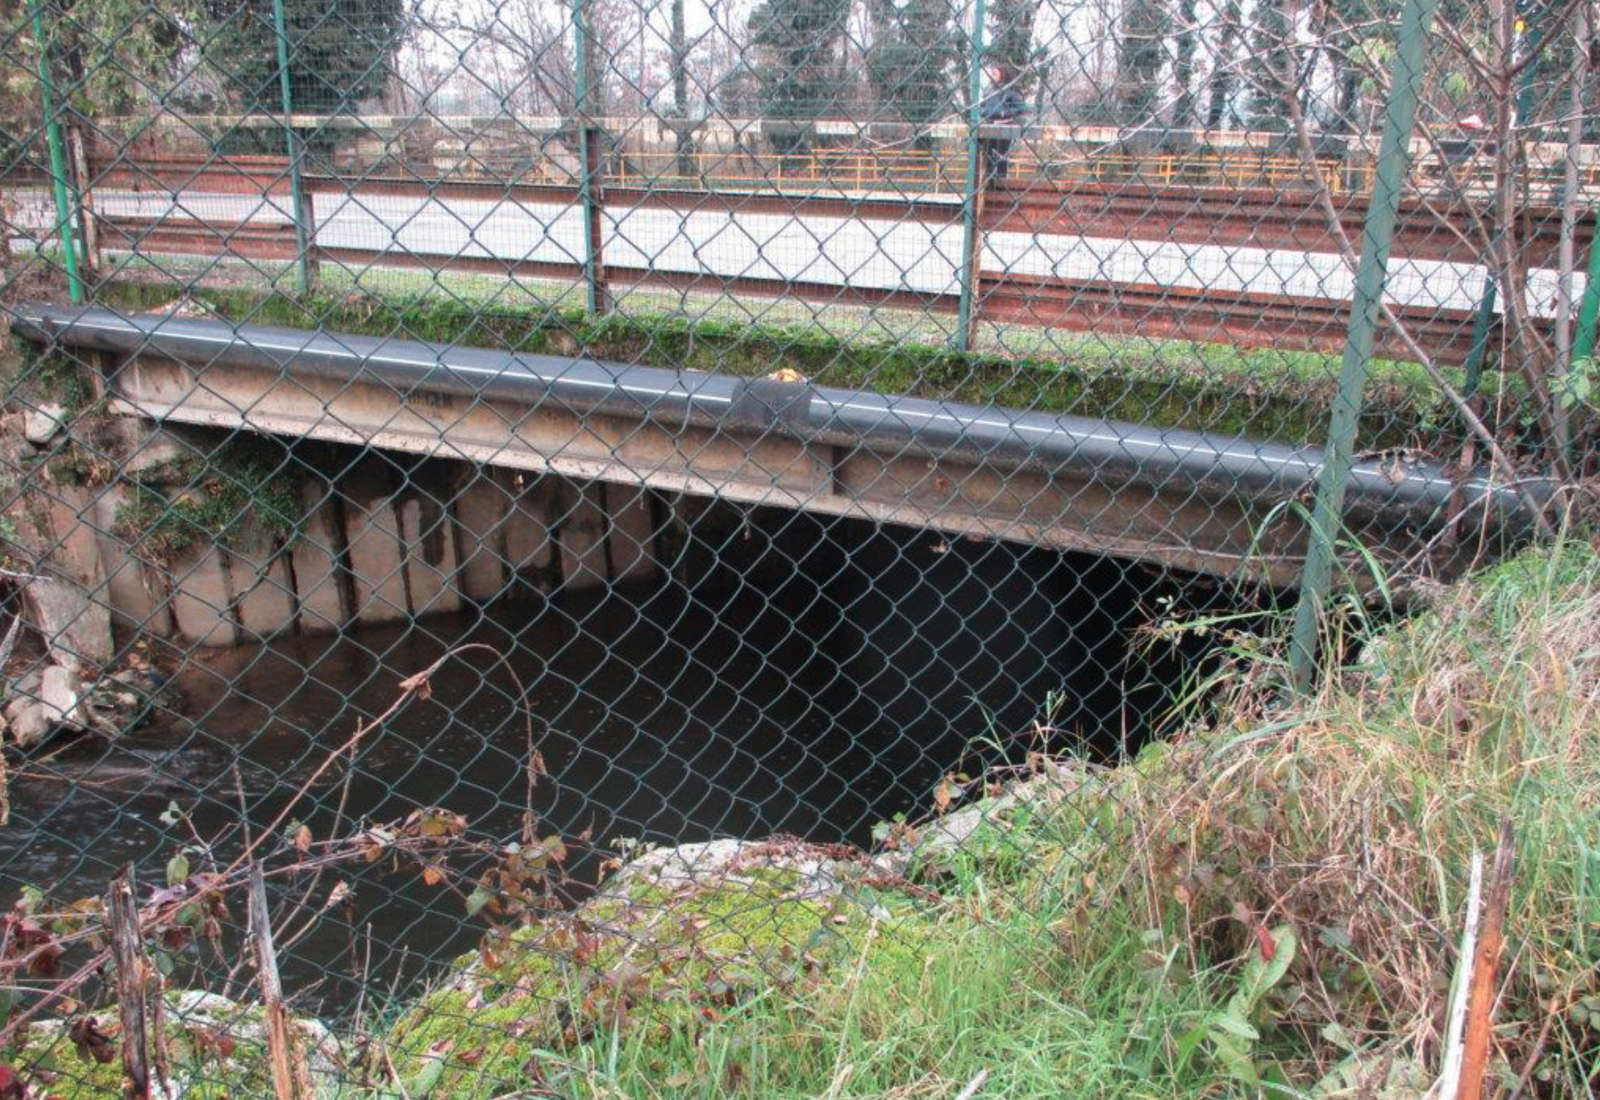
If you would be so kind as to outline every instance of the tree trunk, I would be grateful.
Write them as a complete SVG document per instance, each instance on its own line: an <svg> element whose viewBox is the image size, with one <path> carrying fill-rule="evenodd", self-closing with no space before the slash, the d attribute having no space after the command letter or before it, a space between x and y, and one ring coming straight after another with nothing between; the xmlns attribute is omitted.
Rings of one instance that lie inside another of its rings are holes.
<svg viewBox="0 0 1600 1100"><path fill-rule="evenodd" d="M686 37L684 0L672 0L670 42L670 60L676 118L675 133L675 146L678 176L686 179L695 177L694 142L689 126L688 73L687 63L688 51Z"/></svg>
<svg viewBox="0 0 1600 1100"><path fill-rule="evenodd" d="M1240 12L1240 0L1229 0L1223 12L1223 27L1218 43L1208 90L1209 98L1205 128L1212 130L1221 128L1234 88L1236 79L1232 69L1232 57L1238 35Z"/></svg>

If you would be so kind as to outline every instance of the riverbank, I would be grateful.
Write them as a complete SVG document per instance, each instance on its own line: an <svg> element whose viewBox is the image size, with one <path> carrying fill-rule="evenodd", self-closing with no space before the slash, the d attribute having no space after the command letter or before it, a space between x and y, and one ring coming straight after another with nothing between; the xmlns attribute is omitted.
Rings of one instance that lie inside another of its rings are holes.
<svg viewBox="0 0 1600 1100"><path fill-rule="evenodd" d="M321 1095L449 1098L527 1096L690 1097L1417 1096L1435 1082L1461 1024L1448 1008L1466 969L1461 944L1474 853L1487 858L1507 828L1515 853L1485 1073L1523 1095L1580 1095L1600 1036L1600 873L1593 856L1600 776L1600 551L1572 540L1554 550L1533 551L1429 596L1428 611L1350 646L1351 662L1329 673L1313 697L1287 705L1273 695L1277 650L1221 620L1153 624L1152 645L1193 629L1224 632L1231 648L1213 715L1115 769L1037 757L976 783L949 776L930 792L925 820L886 824L873 851L779 839L624 852L601 892L575 909L514 927L515 899L491 882L467 899L468 911L506 925L412 999L369 1007L313 1067ZM59 1030L53 1054L35 1041L14 1064L50 1066L50 1096L77 1096ZM261 1080L243 1052L219 1056L214 1044L201 1054L220 1081ZM560 849L549 840L504 857L499 874L547 866Z"/></svg>
<svg viewBox="0 0 1600 1100"><path fill-rule="evenodd" d="M871 851L781 838L619 851L604 887L578 907L529 919L522 884L559 863L566 848L553 838L503 852L462 901L491 934L416 996L385 1002L379 989L336 1033L306 1021L318 1094L351 1097L980 1097L1283 1095L1411 1097L1433 1086L1459 1027L1449 1007L1462 976L1471 866L1508 826L1515 853L1485 1074L1524 1095L1579 1095L1600 1041L1600 871L1593 856L1600 780L1600 549L1571 539L1426 594L1427 611L1347 647L1352 658L1299 703L1276 697L1278 650L1225 617L1150 624L1152 647L1196 631L1223 636L1229 657L1211 685L1219 705L1117 768L1035 756L974 781L953 774L934 784L918 819L885 823ZM259 1010L207 1001L209 1014L187 1019L188 993L168 997L177 1095L264 1095ZM46 1095L76 1097L115 1087L115 1063L87 1064L118 1045L114 1013L100 1012L104 1043L75 1041L65 1022L35 1027L9 1059ZM213 1021L225 1015L257 1027L241 1039Z"/></svg>
<svg viewBox="0 0 1600 1100"><path fill-rule="evenodd" d="M817 852L705 861L704 875L632 877L586 910L587 941L530 934L491 972L474 960L401 1015L386 1036L402 1082L428 1083L427 1096L501 1096L513 1081L544 1081L554 1095L953 1096L976 1079L987 1096L1417 1095L1437 1078L1452 1032L1446 1011L1460 959L1472 853L1490 854L1505 821L1516 851L1487 1073L1507 1087L1530 1081L1537 1095L1579 1095L1600 1037L1600 896L1594 813L1600 790L1600 554L1572 542L1556 551L1529 553L1434 595L1431 610L1366 642L1353 665L1328 676L1315 698L1283 708L1265 690L1276 657L1239 638L1221 717L1107 772L1037 763L969 810L889 832L889 844L924 844L948 827L962 838L930 859L854 863Z"/></svg>

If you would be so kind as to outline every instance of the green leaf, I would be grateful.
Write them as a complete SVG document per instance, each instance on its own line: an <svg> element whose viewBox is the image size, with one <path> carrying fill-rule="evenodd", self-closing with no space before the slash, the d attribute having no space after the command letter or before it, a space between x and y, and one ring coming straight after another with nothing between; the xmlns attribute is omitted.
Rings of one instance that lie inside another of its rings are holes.
<svg viewBox="0 0 1600 1100"><path fill-rule="evenodd" d="M479 884L471 893L466 900L466 912L469 917L475 916L496 897L494 892L486 887Z"/></svg>
<svg viewBox="0 0 1600 1100"><path fill-rule="evenodd" d="M1252 1042L1260 1041L1259 1032L1231 1007L1211 1016L1208 1022L1213 1028Z"/></svg>

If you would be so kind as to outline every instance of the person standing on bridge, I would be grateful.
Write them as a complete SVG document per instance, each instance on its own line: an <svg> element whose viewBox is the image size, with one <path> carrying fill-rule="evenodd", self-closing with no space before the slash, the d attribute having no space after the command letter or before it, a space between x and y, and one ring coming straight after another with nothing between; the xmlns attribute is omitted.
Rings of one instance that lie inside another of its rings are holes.
<svg viewBox="0 0 1600 1100"><path fill-rule="evenodd" d="M1013 124L1022 118L1026 108L1018 88L1018 75L1009 65L997 65L991 71L991 87L989 93L979 102L979 125ZM1008 176L1010 152L1014 140L1009 137L986 137L980 139L984 162L985 184L996 181L1004 182Z"/></svg>

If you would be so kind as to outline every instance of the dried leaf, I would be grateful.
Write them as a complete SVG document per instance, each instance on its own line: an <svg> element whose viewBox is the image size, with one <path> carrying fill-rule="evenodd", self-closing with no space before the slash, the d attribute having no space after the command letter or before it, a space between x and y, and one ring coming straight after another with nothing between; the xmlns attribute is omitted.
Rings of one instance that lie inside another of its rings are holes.
<svg viewBox="0 0 1600 1100"><path fill-rule="evenodd" d="M401 680L398 685L401 691L406 694L415 693L419 699L428 700L432 694L429 676L431 670L426 669Z"/></svg>
<svg viewBox="0 0 1600 1100"><path fill-rule="evenodd" d="M69 1035L80 1059L101 1064L108 1064L117 1057L117 1048L108 1035L99 1028L97 1020L93 1015L80 1017L72 1023L69 1029Z"/></svg>

